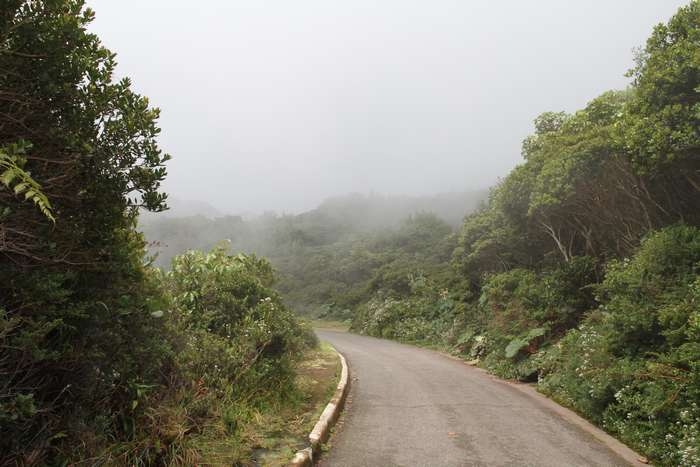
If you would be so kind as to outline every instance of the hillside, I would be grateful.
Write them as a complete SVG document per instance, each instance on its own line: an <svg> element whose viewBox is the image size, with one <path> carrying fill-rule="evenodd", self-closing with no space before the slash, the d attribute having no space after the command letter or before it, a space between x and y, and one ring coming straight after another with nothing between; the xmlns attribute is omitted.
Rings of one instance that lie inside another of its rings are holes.
<svg viewBox="0 0 700 467"><path fill-rule="evenodd" d="M444 246L440 252L431 251L442 236L454 232L455 220L459 222L483 201L487 194L478 191L421 197L397 197L373 195L367 196L355 194L326 200L317 209L297 215L276 215L270 213L249 219L238 216L227 216L210 219L203 216L183 217L149 217L140 219L139 227L149 242L149 251L155 258L155 264L168 269L171 257L190 249L209 249L224 241L232 251L251 253L269 258L278 273L278 287L289 303L301 314L318 314L321 308L339 300L338 293L343 290L347 297L361 296L360 290L367 287L377 268L391 269L390 264L396 261L398 252L407 247L410 251L401 261L408 261L420 268L432 268L438 264L432 260L422 265L420 258L438 256L443 264L449 257ZM426 237L417 245L395 244L395 238L404 237L410 242L413 230L421 230Z"/></svg>

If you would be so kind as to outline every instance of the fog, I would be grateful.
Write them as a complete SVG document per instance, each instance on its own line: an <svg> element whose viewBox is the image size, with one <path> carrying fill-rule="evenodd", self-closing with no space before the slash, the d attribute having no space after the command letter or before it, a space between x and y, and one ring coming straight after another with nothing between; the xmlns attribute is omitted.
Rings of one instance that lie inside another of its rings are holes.
<svg viewBox="0 0 700 467"><path fill-rule="evenodd" d="M132 77L134 88L162 109L160 146L173 155L165 188L175 198L206 201L223 213L275 211L297 212L312 208L327 197L352 192L416 195L478 189L491 185L520 161L520 142L532 129L532 120L544 110L575 110L605 90L625 87L629 81L624 75L633 62L633 48L642 45L656 23L667 20L684 0L598 0L464 1L354 0L350 1L108 0L88 0L98 16L91 28L118 57L118 75Z"/></svg>

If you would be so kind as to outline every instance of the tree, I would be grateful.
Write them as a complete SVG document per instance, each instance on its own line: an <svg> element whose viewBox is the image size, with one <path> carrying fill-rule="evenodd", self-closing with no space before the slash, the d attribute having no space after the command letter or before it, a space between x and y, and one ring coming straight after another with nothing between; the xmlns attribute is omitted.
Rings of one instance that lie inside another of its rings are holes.
<svg viewBox="0 0 700 467"><path fill-rule="evenodd" d="M116 63L114 54L102 47L98 37L85 31L94 14L81 0L47 1L9 0L0 11L0 81L2 88L0 95L0 147L28 140L32 148L25 154L26 168L43 186L45 194L54 201L56 213L66 212L60 225L50 231L43 229L41 237L50 241L27 242L38 230L36 215L15 201L9 193L0 194L2 204L14 207L16 215L4 223L2 233L6 240L0 252L15 262L30 264L60 262L65 264L90 262L88 253L71 239L88 234L87 242L106 242L105 235L122 221L124 211L143 206L156 211L164 208L165 195L157 191L165 174L164 164L169 157L161 153L156 143L158 110L149 108L147 99L131 92L129 79L113 82L112 77ZM103 232L84 228L88 225L104 224ZM48 242L56 245L52 253L46 247Z"/></svg>
<svg viewBox="0 0 700 467"><path fill-rule="evenodd" d="M645 48L638 53L636 66L628 73L633 78L636 93L627 122L627 143L635 163L640 171L653 173L668 165L686 168L686 180L696 192L700 190L700 174L697 170L697 162L700 152L700 55L697 50L700 39L700 1L693 0L687 6L680 8L667 24L658 24L647 41Z"/></svg>
<svg viewBox="0 0 700 467"><path fill-rule="evenodd" d="M159 191L168 158L156 145L158 110L150 107L147 99L131 91L129 79L114 82L115 55L102 46L97 36L85 30L94 16L81 0L7 0L0 7L0 146L15 164L6 174L29 174L42 188L46 201L28 179L13 186L13 190L0 190L0 205L5 209L0 224L0 369L0 465L11 459L22 464L47 463L60 458L61 444L84 437L80 431L129 436L134 414L131 407L135 389L157 381L168 354L162 323L150 315L158 305L158 293L143 266L144 241L133 229L138 207L157 211L165 207L165 195ZM24 191L44 213L15 195ZM45 219L47 212L59 219L54 225ZM20 161L15 147L25 141ZM15 183L8 175L4 185Z"/></svg>

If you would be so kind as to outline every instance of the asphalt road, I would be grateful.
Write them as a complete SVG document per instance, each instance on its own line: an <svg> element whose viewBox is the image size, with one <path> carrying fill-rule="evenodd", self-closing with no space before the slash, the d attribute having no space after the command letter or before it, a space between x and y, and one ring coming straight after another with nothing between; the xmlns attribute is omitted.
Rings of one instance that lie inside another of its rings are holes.
<svg viewBox="0 0 700 467"><path fill-rule="evenodd" d="M347 359L350 369L351 388L346 410L331 441L330 451L322 456L320 465L324 467L459 466L608 466L631 465L577 423L571 421L572 413L562 417L563 409L542 396L531 394L456 360L432 351L389 341L340 332L318 330L318 335L336 347Z"/></svg>

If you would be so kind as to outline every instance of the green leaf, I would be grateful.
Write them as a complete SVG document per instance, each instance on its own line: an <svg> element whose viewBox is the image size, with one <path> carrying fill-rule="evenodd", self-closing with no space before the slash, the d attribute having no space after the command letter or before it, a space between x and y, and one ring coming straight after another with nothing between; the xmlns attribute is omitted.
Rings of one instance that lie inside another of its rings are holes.
<svg viewBox="0 0 700 467"><path fill-rule="evenodd" d="M546 332L546 328L535 328L531 330L530 330L526 336L526 340L527 340L529 344L535 338L543 336Z"/></svg>
<svg viewBox="0 0 700 467"><path fill-rule="evenodd" d="M543 336L546 332L546 328L534 328L527 333L524 337L519 337L511 341L505 349L505 353L507 358L513 358L519 354L521 350L529 346L532 341L538 337Z"/></svg>
<svg viewBox="0 0 700 467"><path fill-rule="evenodd" d="M525 340L520 338L516 338L511 341L508 345L505 350L505 356L510 359L515 357L521 350L529 345L529 342Z"/></svg>
<svg viewBox="0 0 700 467"><path fill-rule="evenodd" d="M17 177L17 172L13 168L9 168L1 175L0 180L6 187L10 187L11 182Z"/></svg>
<svg viewBox="0 0 700 467"><path fill-rule="evenodd" d="M28 187L28 183L23 182L16 185L13 190L15 194L19 194L23 192Z"/></svg>
<svg viewBox="0 0 700 467"><path fill-rule="evenodd" d="M48 199L41 191L41 187L36 181L32 179L29 173L23 170L21 166L25 161L15 155L9 155L5 148L0 148L0 167L5 167L6 169L0 177L0 182L7 188L11 190L17 195L24 194L24 200L31 200L40 211L49 219L55 223L51 205ZM10 152L27 149L24 146L17 148L10 144ZM13 188L11 183L18 178L19 182Z"/></svg>

